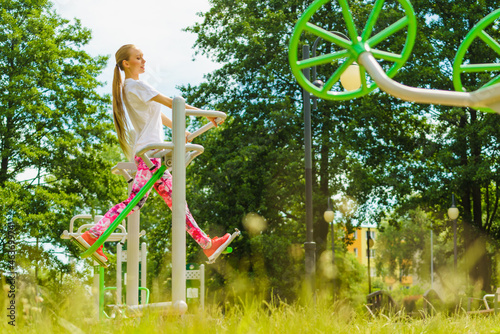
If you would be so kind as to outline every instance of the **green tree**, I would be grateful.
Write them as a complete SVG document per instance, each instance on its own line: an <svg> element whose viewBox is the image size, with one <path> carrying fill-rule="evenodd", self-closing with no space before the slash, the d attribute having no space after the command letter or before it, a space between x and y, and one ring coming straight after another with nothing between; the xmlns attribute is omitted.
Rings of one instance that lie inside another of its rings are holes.
<svg viewBox="0 0 500 334"><path fill-rule="evenodd" d="M250 263L241 270L268 275L271 283L268 287L280 293L283 298L293 297L296 278L302 276L301 270L295 265L297 259L288 255L293 245L302 242L304 232L302 227L303 215L301 208L304 185L302 155L302 123L297 103L299 90L286 66L287 52L286 35L298 13L296 3L288 3L260 1L214 1L210 10L204 14L204 22L187 29L198 35L197 46L200 52L225 65L206 77L207 82L197 87L183 87L189 102L227 112L229 117L220 129L207 135L201 140L206 149L189 171L192 197L190 204L195 216L208 223L211 234L219 234L234 227L241 228L244 236L235 242L236 253L226 259L237 269L241 263ZM243 218L252 212L263 217L268 224L261 236L251 238L242 224Z"/></svg>
<svg viewBox="0 0 500 334"><path fill-rule="evenodd" d="M111 185L119 179L110 175L109 169L119 156L111 131L112 125L108 112L110 96L101 96L95 91L103 84L96 79L106 65L107 56L92 57L82 49L92 39L90 30L82 27L80 21L71 22L56 15L49 0L20 1L2 0L0 4L0 111L0 181L2 212L0 223L4 231L12 222L15 226L18 264L35 264L35 269L44 256L52 254L52 251L43 251L39 244L46 242L56 245L63 244L59 234L68 227L70 218L75 214L84 213L96 214L96 210L109 206L123 190ZM32 170L36 176L28 180L19 180L20 173ZM55 267L63 265L52 255L46 263ZM0 248L6 249L7 233L2 233ZM5 270L5 252L3 252L1 268Z"/></svg>
<svg viewBox="0 0 500 334"><path fill-rule="evenodd" d="M184 88L190 102L227 111L231 116L224 128L206 140L209 151L192 169L194 182L202 199L194 199L205 220L221 226L232 226L248 212L257 212L267 219L269 227L265 233L279 233L280 229L297 228L297 240L303 241L303 171L301 92L290 73L286 55L289 36L297 19L311 2L239 1L216 0L209 11L202 14L204 21L187 29L197 35L196 46L199 52L223 64L221 68L206 76L206 82L196 87L188 86ZM315 234L319 255L325 249L328 226L322 218L327 196L337 194L354 197L360 207L355 218L380 222L384 210L396 205L422 204L444 214L452 190L460 197L459 206L463 210L465 247L479 239L480 232L492 235L497 234L496 211L498 200L496 188L498 117L484 114L468 108L454 108L404 103L385 94L375 92L362 98L346 102L319 101L318 108L313 114L313 134ZM499 6L498 1L457 3L447 0L413 2L418 22L418 34L412 56L395 79L410 86L452 90L451 67L457 48L467 32L483 17ZM313 19L326 23L328 30L346 31L337 1L331 1ZM489 289L491 267L485 253L483 259L472 266L471 278L482 280L485 289ZM350 5L358 26L362 27L372 6L371 2L351 1ZM475 45L471 48L471 59L480 62L495 62L499 55ZM382 45L387 51L404 43L400 35ZM381 17L382 23L391 22L391 11ZM304 42L311 46L317 36L306 36ZM325 44L320 52L329 52L331 45ZM498 37L498 30L492 30L490 35Z"/></svg>
<svg viewBox="0 0 500 334"><path fill-rule="evenodd" d="M390 277L401 281L404 276L418 275L419 280L427 280L430 254L428 250L429 242L430 220L427 213L418 207L417 209L411 210L402 217L398 217L397 212L385 223L381 224L379 233L377 239L377 248L376 267L378 272L384 277Z"/></svg>
<svg viewBox="0 0 500 334"><path fill-rule="evenodd" d="M207 221L214 222L222 226L232 226L248 212L255 212L265 217L270 226L264 233L290 235L283 230L295 229L295 243L304 241L304 169L302 97L301 92L290 72L287 57L289 35L298 17L309 3L297 2L256 1L250 0L234 2L214 0L212 9L204 15L204 22L187 29L199 35L196 44L200 52L224 64L221 68L206 76L207 82L197 87L187 86L184 90L193 104L204 104L229 112L230 118L219 132L205 140L208 150L194 167L194 181L202 197L209 196L211 200L202 199L195 202ZM384 94L373 94L362 99L346 102L319 101L317 110L312 114L315 238L319 255L325 250L328 225L323 218L327 196L337 194L354 198L360 209L355 218L381 215L380 208L371 214L371 207L390 205L395 193L403 196L412 192L401 180L406 177L397 165L388 170L388 163L404 164L409 154L421 145L423 136L419 135L429 127L418 112L418 107L398 104L396 100ZM339 9L333 4L316 17L330 21L329 30L345 31L339 20ZM316 37L307 35L305 43L312 45ZM327 52L330 45L323 45L321 52Z"/></svg>
<svg viewBox="0 0 500 334"><path fill-rule="evenodd" d="M423 195L419 200L431 207L440 202L440 206L435 208L444 215L450 204L451 192L456 193L461 214L459 219L463 224L461 230L464 254L469 254L468 263L470 277L472 282L481 282L481 289L489 291L492 287L491 275L492 269L491 257L487 250L489 244L495 247L495 243L487 242L488 238L498 239L499 226L497 209L499 198L497 189L498 181L498 144L500 136L498 115L486 114L470 108L454 108L436 106L428 109L430 121L435 124L431 136L421 152L419 174L415 173L412 187ZM500 6L500 1L468 1L459 5L451 1L436 1L431 5L425 2L417 2L415 6L421 22L421 30L432 44L431 59L439 59L440 63L434 66L432 81L427 81L431 88L453 90L451 75L451 66L459 45L469 30L481 19ZM494 63L499 61L499 55L477 39L471 46L467 54L467 60L473 63ZM469 91L480 88L488 79L489 75L465 76L462 81ZM500 32L496 24L486 31L496 40L500 39ZM474 245L475 253L466 251Z"/></svg>

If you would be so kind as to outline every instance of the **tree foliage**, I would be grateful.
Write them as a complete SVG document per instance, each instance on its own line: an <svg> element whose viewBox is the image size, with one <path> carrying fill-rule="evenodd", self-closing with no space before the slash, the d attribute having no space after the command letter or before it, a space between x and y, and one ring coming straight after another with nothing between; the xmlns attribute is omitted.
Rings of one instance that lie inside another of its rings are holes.
<svg viewBox="0 0 500 334"><path fill-rule="evenodd" d="M222 64L199 85L181 87L191 105L226 111L229 116L224 125L199 139L206 151L188 169L189 184L188 201L198 224L212 235L219 235L237 227L244 231L243 237L235 241L235 253L213 268L211 285L224 285L230 272L248 273L265 293L272 290L283 298L295 298L304 271L301 245L305 238L303 132L302 91L291 74L288 63L288 42L295 23L312 1L212 0L210 10L200 14L203 20L186 29L197 35L196 50ZM120 157L110 132L109 97L97 95L96 90L101 84L96 78L105 66L107 57L93 57L82 50L92 36L77 20L71 22L58 16L47 0L20 1L0 0L0 172L1 226L5 229L13 222L23 243L19 245L20 257L63 267L46 253L37 254L39 242L61 243L60 234L75 213L102 213L125 196L125 183L109 173L109 169ZM328 225L323 218L327 197L348 198L360 208L345 223L349 231L362 221L379 222L394 207L406 211L419 205L443 219L451 192L456 193L460 212L461 255L479 242L479 256L469 257L471 278L480 282L485 290L490 289L492 266L487 253L495 248L500 231L498 221L498 181L499 118L468 108L455 108L404 103L378 90L364 97L350 101L336 102L320 100L312 115L314 194L314 233L319 259L326 249ZM451 67L456 51L467 32L482 18L500 5L497 0L454 2L447 0L417 1L413 2L418 22L417 40L412 55L394 79L409 86L452 90ZM151 275L168 275L168 270L161 269L168 260L168 241L164 240L169 218L162 201L143 210L148 236L149 245ZM332 0L313 18L328 23L328 30L345 31L338 3ZM466 55L471 62L498 62L498 55L475 42ZM349 1L355 20L360 26L373 5L372 1ZM464 76L464 85L470 90L479 88L485 77ZM189 261L200 261L203 257L192 242L189 246ZM21 183L17 176L28 170L36 171L36 177ZM402 43L399 36L382 45L388 50ZM489 28L488 33L498 40L499 34L497 25ZM332 46L326 42L318 52L329 53ZM306 35L302 42L312 45L316 37ZM8 241L4 232L1 242L4 250ZM446 230L445 224L437 223L435 230ZM380 18L390 22L390 11ZM258 221L258 229L248 221Z"/></svg>
<svg viewBox="0 0 500 334"><path fill-rule="evenodd" d="M183 88L190 102L226 111L231 116L222 129L204 140L208 151L191 170L195 193L193 200L204 220L227 229L236 225L248 212L255 212L265 217L269 227L263 234L282 234L285 239L290 235L282 230L295 229L296 237L288 243L301 243L304 239L304 190L302 136L303 131L301 91L291 75L287 61L288 41L295 22L311 2L288 2L247 0L237 1L213 0L211 9L202 15L203 21L186 29L197 34L196 51L224 64L221 68L207 75L205 82L196 87L188 86ZM494 235L497 227L496 154L498 147L497 116L484 114L468 108L455 108L404 103L383 93L375 91L365 97L345 102L319 101L317 110L312 114L313 148L315 238L320 255L326 247L327 225L321 216L326 207L326 197L335 194L356 199L359 209L353 221L380 221L385 211L396 205L406 209L421 204L443 215L449 204L448 199L453 191L460 197L459 206L463 212L465 244L478 237L470 229ZM457 3L445 0L413 2L418 22L418 35L412 55L394 79L410 86L452 90L451 67L455 53L466 33L483 17L499 6L497 1ZM338 4L333 1L312 18L329 24L328 30L345 31ZM362 19L371 10L372 2L350 1L350 5L356 22L363 26ZM482 59L484 63L498 61L498 55L474 45L469 52L472 60ZM488 263L483 261L472 269L472 277L483 280L485 288L489 289L487 274L478 267L489 268ZM405 42L396 38L383 45L388 49ZM250 246L247 241L240 241L244 245L235 256L239 259ZM303 42L312 45L316 36L306 36ZM490 34L498 38L498 30L493 29ZM390 21L390 14L383 17Z"/></svg>
<svg viewBox="0 0 500 334"><path fill-rule="evenodd" d="M109 96L101 96L95 91L103 84L96 79L106 65L107 56L93 57L82 49L91 40L91 31L81 26L79 19L71 22L55 13L50 2L46 0L22 1L1 0L0 5L0 93L0 190L2 206L1 225L3 230L11 224L15 224L18 264L33 264L36 269L44 263L50 268L61 270L63 265L54 255L54 247L45 251L40 247L43 242L66 245L59 237L63 230L68 228L70 219L74 214L87 213L95 214L97 209L108 206L122 190L113 185L119 179L110 175L109 168L119 157L110 131L112 127L108 114ZM0 248L4 249L8 240L6 233L2 233Z"/></svg>
<svg viewBox="0 0 500 334"><path fill-rule="evenodd" d="M377 272L383 277L389 277L394 278L400 281L406 276L416 276L420 280L427 281L429 271L430 257L429 251L430 247L429 242L430 220L427 214L420 208L408 211L407 215L400 217L395 213L391 220L381 225L381 233L378 233L377 242L377 251L376 264Z"/></svg>

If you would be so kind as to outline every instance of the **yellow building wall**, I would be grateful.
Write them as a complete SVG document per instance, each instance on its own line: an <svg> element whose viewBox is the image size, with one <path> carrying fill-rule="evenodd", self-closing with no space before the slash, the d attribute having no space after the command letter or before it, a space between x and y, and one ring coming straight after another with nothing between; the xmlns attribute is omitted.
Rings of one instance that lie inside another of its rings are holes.
<svg viewBox="0 0 500 334"><path fill-rule="evenodd" d="M356 238L353 243L347 247L348 252L355 254L355 249L357 249L357 258L360 263L366 266L368 265L367 250L367 239L366 234L369 229L365 227L361 227L356 230ZM370 228L370 230L374 235L374 242L376 242L377 235L378 231L374 228ZM370 266L374 265L374 258L370 258ZM375 245L369 249L374 249L376 255L376 245ZM354 234L351 234L350 237L353 238Z"/></svg>
<svg viewBox="0 0 500 334"><path fill-rule="evenodd" d="M366 242L366 233L369 229L366 227L361 227L356 230L356 238L352 244L352 245L347 246L347 251L355 255L355 247L358 251L357 259L360 263L368 267L368 257L366 256L366 252L368 248ZM377 240L377 233L378 233L377 229L371 228L370 227L370 231L375 234L373 242ZM374 258L370 258L370 267L374 262ZM374 249L376 254L376 250L377 248L375 244L372 248L371 246L370 249ZM350 237L353 238L355 234L351 234Z"/></svg>
<svg viewBox="0 0 500 334"><path fill-rule="evenodd" d="M375 255L376 257L377 250L376 243L378 235L378 230L375 228L371 228L361 227L356 230L356 238L351 245L347 245L347 251L354 255L357 248L357 255L356 257L360 263L367 267L368 266L367 249L367 231L370 230L372 234L372 238L374 242L374 246L369 248L375 250ZM413 276L406 276L402 278L401 284L404 285L411 286L413 283ZM375 268L375 256L370 259L370 268ZM391 285L397 282L393 279L388 278L385 280L387 284ZM352 240L355 234L351 234L350 237ZM375 269L371 269L372 272Z"/></svg>

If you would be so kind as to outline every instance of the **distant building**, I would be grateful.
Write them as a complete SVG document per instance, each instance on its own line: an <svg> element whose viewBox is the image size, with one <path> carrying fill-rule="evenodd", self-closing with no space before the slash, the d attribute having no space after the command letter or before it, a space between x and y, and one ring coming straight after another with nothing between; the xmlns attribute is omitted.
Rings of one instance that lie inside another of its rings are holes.
<svg viewBox="0 0 500 334"><path fill-rule="evenodd" d="M367 267L368 267L368 257L370 257L370 277L376 277L375 260L377 252L377 237L379 232L377 228L359 227L354 233L349 236L354 240L352 244L347 246L347 251L352 254L354 254L358 261L358 262ZM412 276L404 276L399 283L404 286L410 286L413 284L413 280ZM385 283L389 285L390 287L398 282L393 278L385 278ZM368 237L369 235L373 241L373 247L370 247L370 252L368 255L368 247L367 243Z"/></svg>
<svg viewBox="0 0 500 334"><path fill-rule="evenodd" d="M374 228L361 227L354 231L354 232L351 236L353 243L347 247L347 251L355 255L359 263L363 264L364 266L368 266L368 256L370 256L370 272L372 277L376 276L375 264L376 248L376 240L378 231ZM368 235L370 235L374 242L373 247L370 247L370 254L368 254L368 247L367 245Z"/></svg>

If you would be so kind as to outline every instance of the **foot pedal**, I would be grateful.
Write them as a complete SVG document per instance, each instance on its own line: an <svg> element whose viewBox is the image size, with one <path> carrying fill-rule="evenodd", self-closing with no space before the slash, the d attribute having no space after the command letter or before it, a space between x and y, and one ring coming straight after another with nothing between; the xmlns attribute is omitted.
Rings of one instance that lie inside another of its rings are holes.
<svg viewBox="0 0 500 334"><path fill-rule="evenodd" d="M238 236L242 233L237 229L235 229L235 230L225 243L215 252L208 258L207 264L211 264L215 262L218 257L225 252L227 253L231 253L232 252L232 248L227 246Z"/></svg>
<svg viewBox="0 0 500 334"><path fill-rule="evenodd" d="M86 241L80 237L81 236L77 237L71 236L70 240L81 249L85 252L88 248L84 246L86 245L90 247ZM92 259L99 263L99 265L105 268L109 267L109 263L102 260L97 254L93 253L91 256Z"/></svg>

